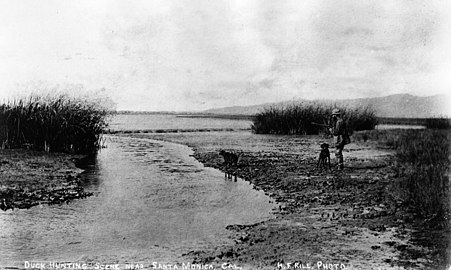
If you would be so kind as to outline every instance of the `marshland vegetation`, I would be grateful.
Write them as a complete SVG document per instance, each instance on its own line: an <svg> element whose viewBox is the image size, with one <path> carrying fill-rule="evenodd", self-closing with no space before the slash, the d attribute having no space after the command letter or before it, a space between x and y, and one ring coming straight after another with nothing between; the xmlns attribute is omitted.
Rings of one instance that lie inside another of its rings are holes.
<svg viewBox="0 0 451 270"><path fill-rule="evenodd" d="M450 214L450 192L449 180L450 134L449 129L430 129L416 130L403 129L399 130L374 130L361 132L354 134L354 140L374 142L382 147L387 147L395 150L396 156L396 163L393 167L397 176L400 180L399 189L406 194L406 204L411 206L419 217L429 220L446 221Z"/></svg>
<svg viewBox="0 0 451 270"><path fill-rule="evenodd" d="M87 98L78 98L63 94L41 96L31 95L28 97L11 100L0 105L0 141L2 148L26 148L50 152L88 153L96 150L101 147L102 139L102 135L107 127L109 111L105 108L96 100L90 100Z"/></svg>
<svg viewBox="0 0 451 270"><path fill-rule="evenodd" d="M400 188L407 194L408 202L419 216L426 219L436 218L443 221L449 214L450 199L449 184L449 165L450 133L449 135L450 120L444 117L408 120L404 119L391 119L396 123L412 123L424 125L427 129L421 130L374 130L379 121L374 111L369 108L355 108L351 109L344 107L340 109L350 132L361 131L355 134L355 139L366 141L370 140L375 141L381 146L392 148L396 151L396 164L394 168L398 177L402 179ZM316 124L331 125L329 117L334 106L317 104L300 104L283 107L271 107L256 115L253 120L252 131L258 134L302 135L319 134L325 128Z"/></svg>
<svg viewBox="0 0 451 270"><path fill-rule="evenodd" d="M330 105L312 104L298 104L284 107L269 107L254 116L252 127L252 131L257 134L305 135L318 134L325 128L317 124L330 125L330 116L334 106ZM378 119L374 111L369 108L356 108L352 109L344 107L340 109L343 115L344 120L347 122L349 131L370 130L375 128L378 123Z"/></svg>

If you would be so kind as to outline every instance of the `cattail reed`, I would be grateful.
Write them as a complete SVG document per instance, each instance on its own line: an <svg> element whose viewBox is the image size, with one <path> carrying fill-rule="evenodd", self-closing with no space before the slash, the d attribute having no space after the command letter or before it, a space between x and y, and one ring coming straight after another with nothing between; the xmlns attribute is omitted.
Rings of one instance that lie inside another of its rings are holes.
<svg viewBox="0 0 451 270"><path fill-rule="evenodd" d="M61 94L54 96L39 96L33 95L26 98L13 100L0 106L0 141L3 148L21 148L25 147L40 151L55 152L86 153L97 150L101 145L101 135L108 126L107 122L108 110L97 103L81 98L74 98Z"/></svg>
<svg viewBox="0 0 451 270"><path fill-rule="evenodd" d="M446 130L437 130L428 129L424 130L406 130L401 133L396 141L395 145L397 156L400 166L398 170L399 175L404 178L410 201L419 214L424 217L432 217L430 216L443 217L450 209L449 171L450 141L450 133Z"/></svg>
<svg viewBox="0 0 451 270"><path fill-rule="evenodd" d="M384 148L388 147L394 149L396 154L396 161L393 166L396 177L400 179L399 184L400 193L407 199L405 203L413 208L419 217L428 218L434 217L438 220L445 220L451 213L451 204L449 170L450 144L451 140L449 130L437 129L398 129L394 130L374 130L355 133L354 141L371 141Z"/></svg>
<svg viewBox="0 0 451 270"><path fill-rule="evenodd" d="M252 132L259 134L283 134L288 135L295 134L304 135L319 134L324 128L317 124L329 125L331 123L330 116L332 110L334 106L323 105L319 104L299 104L282 107L273 107L267 108L262 112L254 116L252 128ZM358 108L354 109L340 108L343 114L343 118L347 122L349 131L369 130L374 129L378 122L375 112L368 108Z"/></svg>
<svg viewBox="0 0 451 270"><path fill-rule="evenodd" d="M433 129L450 129L451 127L451 119L450 119L446 117L438 117L436 118L428 118L425 120L425 124L426 128Z"/></svg>

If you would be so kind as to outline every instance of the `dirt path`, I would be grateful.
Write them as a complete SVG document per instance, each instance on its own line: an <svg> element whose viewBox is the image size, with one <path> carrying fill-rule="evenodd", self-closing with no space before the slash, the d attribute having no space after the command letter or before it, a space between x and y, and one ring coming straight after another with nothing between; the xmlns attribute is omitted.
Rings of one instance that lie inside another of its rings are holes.
<svg viewBox="0 0 451 270"><path fill-rule="evenodd" d="M250 226L232 224L227 228L235 232L235 245L212 250L194 251L186 255L198 263L219 263L227 261L236 266L252 269L309 269L339 269L343 266L347 269L440 269L438 264L443 263L436 251L413 243L414 216L406 210L402 195L396 191L397 180L392 169L394 159L392 150L377 149L370 144L354 143L347 146L344 151L346 167L344 171L324 171L315 169L320 143L326 139L315 136L308 137L284 136L266 136L250 134L246 132L210 133L133 135L187 144L195 150L195 157L207 166L229 172L254 184L256 189L262 189L279 203L279 210L275 219ZM223 158L217 154L221 148L240 153L239 168L228 170L222 166Z"/></svg>

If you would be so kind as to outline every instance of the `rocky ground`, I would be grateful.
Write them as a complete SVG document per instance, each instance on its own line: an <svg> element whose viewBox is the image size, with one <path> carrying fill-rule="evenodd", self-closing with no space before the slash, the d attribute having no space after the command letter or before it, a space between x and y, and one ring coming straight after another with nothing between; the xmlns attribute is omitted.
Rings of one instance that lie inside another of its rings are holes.
<svg viewBox="0 0 451 270"><path fill-rule="evenodd" d="M318 269L339 269L343 267L350 269L444 269L449 251L449 230L432 230L422 227L423 223L410 212L394 169L394 150L377 148L374 142L355 142L347 146L344 151L346 167L344 171L315 169L321 142L331 140L316 136L273 136L257 135L246 132L211 132L207 133L165 134L132 134L136 136L181 143L191 146L194 150L194 157L207 166L216 168L251 182L256 188L263 190L278 202L278 210L274 218L268 221L248 226L233 223L227 228L234 233L235 244L210 250L193 251L185 255L198 263L218 263L226 261L236 266L253 269L299 269L311 267ZM222 157L217 153L222 149L241 155L237 168L225 168ZM332 163L334 158L332 149Z"/></svg>
<svg viewBox="0 0 451 270"><path fill-rule="evenodd" d="M66 202L74 199L83 198L92 194L84 192L79 180L78 175L82 170L75 167L75 160L82 157L72 155L38 152L21 149L5 149L0 151L0 209L4 211L11 209L23 209L42 204L54 204Z"/></svg>

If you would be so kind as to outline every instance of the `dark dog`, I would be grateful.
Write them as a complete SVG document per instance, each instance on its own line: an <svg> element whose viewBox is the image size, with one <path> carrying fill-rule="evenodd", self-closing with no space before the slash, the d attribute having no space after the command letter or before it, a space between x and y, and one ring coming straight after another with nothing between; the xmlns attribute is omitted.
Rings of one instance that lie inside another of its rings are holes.
<svg viewBox="0 0 451 270"><path fill-rule="evenodd" d="M234 153L229 152L222 150L219 153L219 155L223 156L224 160L224 163L222 163L228 167L231 166L237 166L238 160L238 155L237 155Z"/></svg>
<svg viewBox="0 0 451 270"><path fill-rule="evenodd" d="M330 158L329 146L327 143L323 143L319 146L321 146L321 150L318 161L317 166L317 168L323 168L323 167L327 169L327 166L330 170L331 169Z"/></svg>

